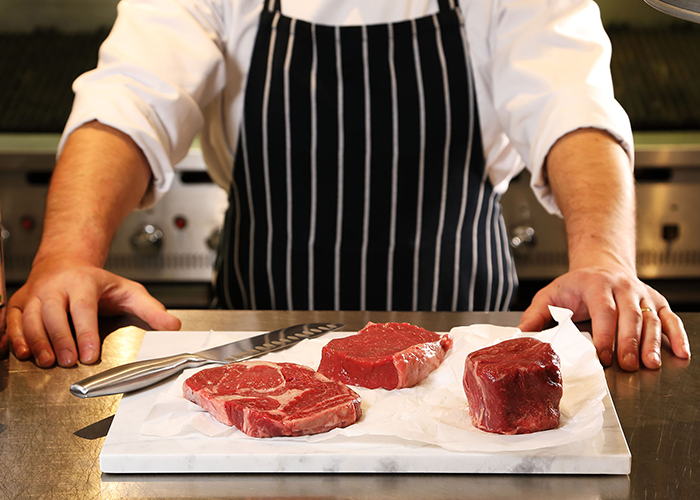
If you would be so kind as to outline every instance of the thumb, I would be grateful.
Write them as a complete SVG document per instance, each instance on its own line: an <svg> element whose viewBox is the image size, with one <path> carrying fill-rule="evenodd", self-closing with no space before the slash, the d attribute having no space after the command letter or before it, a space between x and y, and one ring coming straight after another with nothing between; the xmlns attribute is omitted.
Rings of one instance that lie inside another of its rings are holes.
<svg viewBox="0 0 700 500"><path fill-rule="evenodd" d="M142 295L137 296L135 295L130 298L125 305L125 310L135 315L149 324L154 330L169 331L179 330L181 327L181 321L176 317L168 312L163 304L146 292Z"/></svg>
<svg viewBox="0 0 700 500"><path fill-rule="evenodd" d="M108 279L117 281L112 281L113 286L106 287L109 291L100 298L100 310L107 313L125 313L134 315L144 321L155 330L179 330L182 322L176 317L168 312L163 304L153 297L141 284L113 275L107 275Z"/></svg>
<svg viewBox="0 0 700 500"><path fill-rule="evenodd" d="M536 332L541 331L551 318L549 315L545 316L541 313L532 311L530 306L521 317L519 326L517 327L523 332Z"/></svg>
<svg viewBox="0 0 700 500"><path fill-rule="evenodd" d="M162 304L155 299L152 299L155 303L154 307L145 312L141 317L155 330L168 331L176 331L181 329L181 323L180 319L168 312Z"/></svg>
<svg viewBox="0 0 700 500"><path fill-rule="evenodd" d="M541 331L544 327L552 318L548 305L549 305L549 300L542 299L541 294L537 294L528 308L522 314L518 328L522 331L525 332Z"/></svg>

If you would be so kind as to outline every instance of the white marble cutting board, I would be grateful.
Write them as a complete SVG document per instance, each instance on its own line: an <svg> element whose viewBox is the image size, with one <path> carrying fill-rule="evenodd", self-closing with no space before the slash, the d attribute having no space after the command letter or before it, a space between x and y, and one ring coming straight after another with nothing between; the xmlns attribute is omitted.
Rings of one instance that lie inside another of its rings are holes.
<svg viewBox="0 0 700 500"><path fill-rule="evenodd" d="M173 383L172 379L145 390L123 396L100 454L100 469L107 473L271 472L408 473L474 473L629 474L631 465L631 456L609 394L604 397L603 428L593 438L559 446L532 450L505 452L454 452L435 446L384 436L337 437L316 443L301 443L283 439L249 439L239 440L213 439L203 435L189 438L148 436L140 433L140 428L160 394ZM193 339L193 350L197 350L196 337L206 332L170 332L181 340L186 336ZM250 337L254 332L235 332L234 338ZM148 345L149 335L162 335L164 332L147 332L143 345ZM174 354L163 344L162 355ZM167 342L170 346L179 344Z"/></svg>

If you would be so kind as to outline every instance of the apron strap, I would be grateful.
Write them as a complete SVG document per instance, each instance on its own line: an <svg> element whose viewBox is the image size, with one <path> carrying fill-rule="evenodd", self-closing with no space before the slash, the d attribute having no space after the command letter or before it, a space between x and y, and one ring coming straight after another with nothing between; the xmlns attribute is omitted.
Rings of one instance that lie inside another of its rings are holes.
<svg viewBox="0 0 700 500"><path fill-rule="evenodd" d="M441 12L448 12L456 7L457 0L438 0L439 10ZM270 13L271 12L281 11L280 0L265 0L266 7Z"/></svg>
<svg viewBox="0 0 700 500"><path fill-rule="evenodd" d="M280 0L265 0L265 8L270 12L276 12L281 11L281 9Z"/></svg>
<svg viewBox="0 0 700 500"><path fill-rule="evenodd" d="M448 12L452 10L456 7L457 0L438 0L439 12ZM269 12L281 11L281 0L265 0L266 7Z"/></svg>
<svg viewBox="0 0 700 500"><path fill-rule="evenodd" d="M457 1L458 0L438 0L439 10L441 12L450 12L450 11L455 9Z"/></svg>

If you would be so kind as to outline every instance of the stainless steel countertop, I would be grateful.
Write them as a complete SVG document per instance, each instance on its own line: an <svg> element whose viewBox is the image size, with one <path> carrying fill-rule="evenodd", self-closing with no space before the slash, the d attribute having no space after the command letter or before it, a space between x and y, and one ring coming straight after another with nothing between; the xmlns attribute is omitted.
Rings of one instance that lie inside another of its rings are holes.
<svg viewBox="0 0 700 500"><path fill-rule="evenodd" d="M20 362L13 357L0 361L0 499L48 498L65 499L269 498L418 499L448 498L503 499L529 498L546 499L686 499L697 498L700 488L700 371L697 362L674 359L664 350L662 370L627 373L614 366L606 370L606 377L632 456L632 473L628 476L521 475L283 474L114 475L100 473L98 456L112 416L117 410L120 396L80 400L67 391L74 382L104 369L134 360L147 325L124 317L102 320L100 327L104 338L103 355L100 364L66 369L39 369L31 362ZM347 331L360 329L366 322L407 321L437 331L445 331L454 326L481 323L517 326L520 313L374 313L209 311L179 310L173 312L183 321L182 330L226 330L249 331L270 330L290 324L317 321L345 322ZM682 314L693 348L700 348L700 313Z"/></svg>

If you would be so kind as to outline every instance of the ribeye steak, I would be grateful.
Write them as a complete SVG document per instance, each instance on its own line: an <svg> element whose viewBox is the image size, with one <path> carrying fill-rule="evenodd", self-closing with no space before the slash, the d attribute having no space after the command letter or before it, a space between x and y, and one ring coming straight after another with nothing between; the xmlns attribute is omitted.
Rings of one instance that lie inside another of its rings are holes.
<svg viewBox="0 0 700 500"><path fill-rule="evenodd" d="M331 380L306 366L290 363L275 363L260 361L247 361L203 370L188 378L183 385L184 397L199 405L224 424L234 426L253 437L293 436L322 433L334 428L349 426L361 417L360 396L345 385Z"/></svg>
<svg viewBox="0 0 700 500"><path fill-rule="evenodd" d="M550 344L531 337L525 337L509 340L472 352L466 358L463 382L473 425L485 431L503 434L515 434L528 433L555 428L559 425L560 412L559 405L563 392L559 357L553 350Z"/></svg>
<svg viewBox="0 0 700 500"><path fill-rule="evenodd" d="M355 335L331 341L323 347L319 371L332 379L344 383L373 389L377 388L394 389L414 386L420 382L441 364L448 350L452 347L453 341L449 335L442 335L405 323L393 323L379 324L370 322Z"/></svg>

